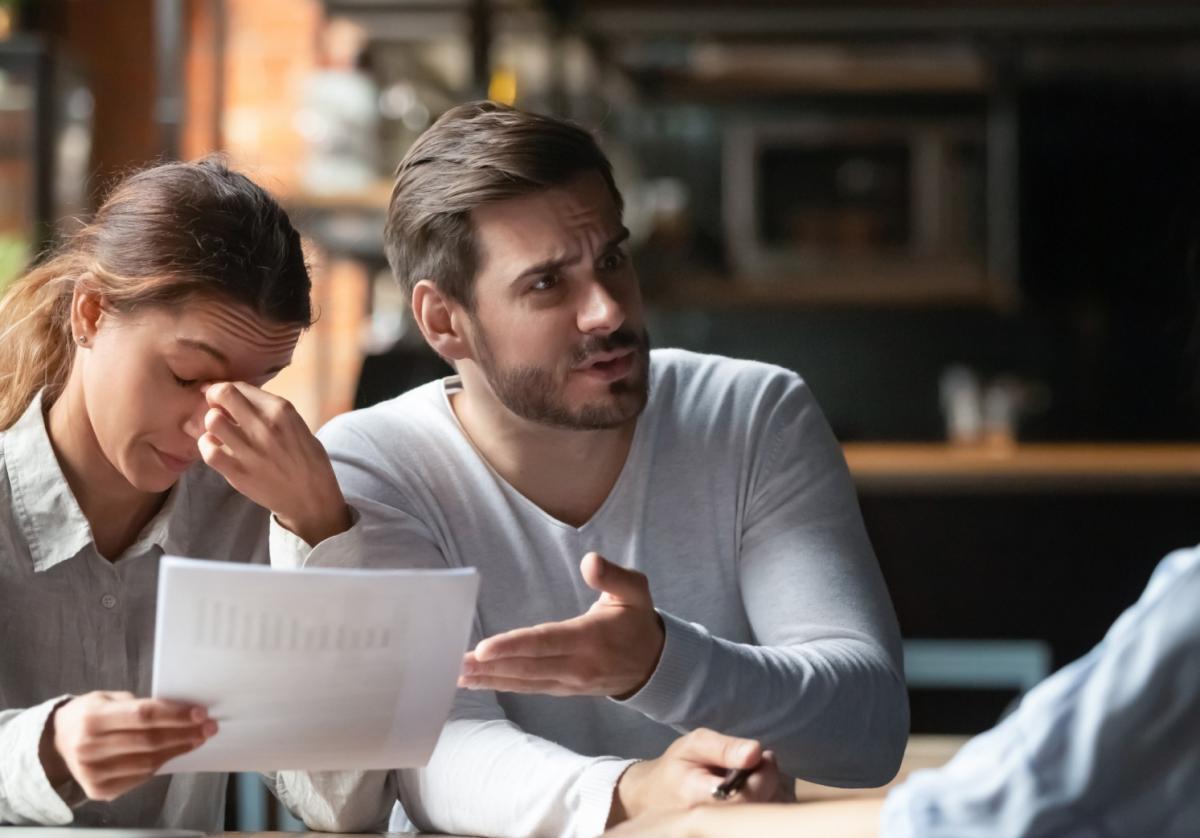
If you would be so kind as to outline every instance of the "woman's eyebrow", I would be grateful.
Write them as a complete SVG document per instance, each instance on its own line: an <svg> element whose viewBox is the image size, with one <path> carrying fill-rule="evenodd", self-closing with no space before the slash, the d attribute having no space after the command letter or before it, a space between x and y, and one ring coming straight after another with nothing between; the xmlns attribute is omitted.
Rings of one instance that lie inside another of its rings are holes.
<svg viewBox="0 0 1200 838"><path fill-rule="evenodd" d="M213 357L218 361L227 366L229 365L229 360L224 354L214 347L205 342L189 338L177 338L177 344L193 349L205 352Z"/></svg>

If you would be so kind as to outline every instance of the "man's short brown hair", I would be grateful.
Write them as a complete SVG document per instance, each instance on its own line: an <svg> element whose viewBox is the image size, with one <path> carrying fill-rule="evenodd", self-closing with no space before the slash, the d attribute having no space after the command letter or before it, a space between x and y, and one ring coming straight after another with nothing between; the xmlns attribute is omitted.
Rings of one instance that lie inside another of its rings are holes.
<svg viewBox="0 0 1200 838"><path fill-rule="evenodd" d="M479 258L470 213L477 207L522 196L563 184L578 174L595 170L605 179L619 210L623 204L608 161L589 132L567 121L522 111L492 102L482 101L457 106L444 114L413 145L398 166L385 226L385 251L393 273L410 300L413 287L421 279L430 279L442 292L469 309L473 308L473 286Z"/></svg>

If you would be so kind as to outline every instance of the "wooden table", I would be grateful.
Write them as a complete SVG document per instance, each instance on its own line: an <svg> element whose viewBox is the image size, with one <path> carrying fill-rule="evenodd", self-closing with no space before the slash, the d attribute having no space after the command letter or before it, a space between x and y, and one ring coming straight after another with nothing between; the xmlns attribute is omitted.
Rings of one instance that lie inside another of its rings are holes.
<svg viewBox="0 0 1200 838"><path fill-rule="evenodd" d="M868 797L882 797L893 787L900 784L914 771L937 767L948 761L969 738L961 736L918 735L910 737L900 769L895 779L885 787L874 789L844 789L821 786L803 781L796 781L796 796L798 802L811 802L836 799ZM351 833L347 834L312 832L264 832L231 832L215 833L213 838L338 838L342 836L372 834L388 838L465 838L431 833Z"/></svg>
<svg viewBox="0 0 1200 838"><path fill-rule="evenodd" d="M900 768L895 778L884 787L869 789L844 789L818 785L800 780L796 781L796 797L798 802L811 802L834 799L868 797L883 797L894 787L904 782L914 771L938 767L949 761L970 738L963 736L918 734L910 736Z"/></svg>

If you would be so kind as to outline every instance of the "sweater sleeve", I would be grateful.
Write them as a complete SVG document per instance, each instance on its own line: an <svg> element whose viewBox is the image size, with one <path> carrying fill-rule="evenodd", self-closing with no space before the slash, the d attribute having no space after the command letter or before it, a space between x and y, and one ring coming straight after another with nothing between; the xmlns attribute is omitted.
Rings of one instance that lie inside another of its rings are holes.
<svg viewBox="0 0 1200 838"><path fill-rule="evenodd" d="M603 832L610 813L615 787L623 772L635 761L606 756L586 757L526 732L505 718L492 692L459 691L452 714L426 767L400 771L401 798L407 815L419 829L457 834L520 838L524 836L564 836L568 838L590 838Z"/></svg>
<svg viewBox="0 0 1200 838"><path fill-rule="evenodd" d="M1200 762L1195 744L1200 733L1200 608L1200 552L1189 548L1164 559L1143 596L1121 616L1098 647L1033 688L1015 712L993 729L974 738L943 768L917 772L888 795L882 814L882 835L892 838L974 838L1002 835L1103 837L1132 835L1177 838L1195 835L1200 821Z"/></svg>
<svg viewBox="0 0 1200 838"><path fill-rule="evenodd" d="M460 690L429 762L424 767L394 771L395 786L377 782L370 771L339 780L349 787L331 794L327 780L317 777L303 781L320 790L308 800L333 802L328 823L354 823L356 829L364 829L364 813L373 813L380 793L397 793L408 817L422 830L485 836L557 835L584 838L603 833L617 780L632 761L608 757L586 757L526 732L506 718L493 694ZM334 432L321 432L346 498L358 517L342 545L318 545L314 550L275 524L272 535L272 561L289 566L317 566L330 563L376 567L440 568L448 566L434 536L400 486L400 476L389 471L385 459L373 450L373 441L344 426ZM352 801L355 811L338 813L337 800ZM479 623L476 619L472 643L480 639ZM358 556L343 547L352 543Z"/></svg>
<svg viewBox="0 0 1200 838"><path fill-rule="evenodd" d="M758 739L777 753L784 771L821 784L850 787L882 785L896 774L908 734L908 706L897 623L881 573L861 519L854 488L837 441L804 383L789 375L764 402L765 424L751 457L741 525L738 577L744 607L753 632L754 643L737 643L713 636L701 625L663 614L667 640L657 669L645 686L625 703L653 719L685 730L701 726Z"/></svg>

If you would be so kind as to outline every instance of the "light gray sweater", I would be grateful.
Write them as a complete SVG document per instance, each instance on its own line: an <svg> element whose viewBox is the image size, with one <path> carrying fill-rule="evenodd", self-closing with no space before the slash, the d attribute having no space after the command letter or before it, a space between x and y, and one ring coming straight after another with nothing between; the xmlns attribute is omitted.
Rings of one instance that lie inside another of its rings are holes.
<svg viewBox="0 0 1200 838"><path fill-rule="evenodd" d="M674 350L652 352L650 401L639 420L626 464L609 497L591 520L577 528L556 520L508 485L475 450L454 416L447 394L460 384L453 378L431 383L390 401L337 418L320 432L348 501L361 512L367 565L479 568L482 576L475 640L514 628L575 617L597 598L579 576L579 560L590 549L646 575L667 630L663 655L650 681L627 701L585 697L561 698L462 691L428 767L398 772L402 803L415 824L427 829L474 835L595 835L604 829L615 783L631 758L655 758L683 731L702 726L759 740L778 753L783 770L804 779L837 786L881 785L893 776L906 743L908 712L896 619L862 522L841 450L808 389L795 374L776 367Z"/></svg>

